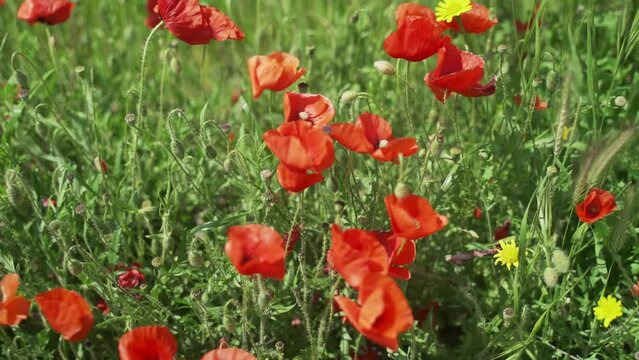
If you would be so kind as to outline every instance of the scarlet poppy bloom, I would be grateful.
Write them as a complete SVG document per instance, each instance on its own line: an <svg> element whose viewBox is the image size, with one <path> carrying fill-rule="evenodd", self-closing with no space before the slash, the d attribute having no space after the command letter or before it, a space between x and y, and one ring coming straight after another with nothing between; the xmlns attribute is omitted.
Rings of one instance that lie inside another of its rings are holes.
<svg viewBox="0 0 639 360"><path fill-rule="evenodd" d="M473 212L473 216L477 219L481 219L483 212L484 211L480 208L475 208Z"/></svg>
<svg viewBox="0 0 639 360"><path fill-rule="evenodd" d="M535 98L534 110L539 111L548 109L548 102L544 101L542 101L537 95ZM521 95L516 95L515 94L514 99L515 102L518 106L522 104L522 99Z"/></svg>
<svg viewBox="0 0 639 360"><path fill-rule="evenodd" d="M154 28L156 26L162 21L159 15L156 11L157 3L158 5L158 0L147 0L146 9L147 7L147 17L145 21L146 26L150 28Z"/></svg>
<svg viewBox="0 0 639 360"><path fill-rule="evenodd" d="M46 318L51 328L62 335L65 340L72 342L76 342L84 340L88 335L94 324L94 318L89 305L85 299L77 292L61 288L58 288L38 294L34 299L38 304L44 317Z"/></svg>
<svg viewBox="0 0 639 360"><path fill-rule="evenodd" d="M367 153L377 160L383 162L397 162L400 155L407 157L416 153L419 149L414 138L395 138L392 134L392 129L390 124L386 120L379 116L369 113L363 113L358 118L354 124L347 123L335 124L330 127L330 136L349 150L360 153Z"/></svg>
<svg viewBox="0 0 639 360"><path fill-rule="evenodd" d="M225 246L225 251L231 262L240 274L247 275L261 274L264 277L282 280L285 274L285 241L280 234L270 227L258 224L249 224L251 225L233 226L228 229L227 236L227 242Z"/></svg>
<svg viewBox="0 0 639 360"><path fill-rule="evenodd" d="M18 18L27 22L31 25L37 22L52 25L65 22L70 16L75 4L67 0L25 0L18 9Z"/></svg>
<svg viewBox="0 0 639 360"><path fill-rule="evenodd" d="M119 341L118 348L120 360L173 360L177 352L178 345L174 337L166 326L141 326L133 329L124 334Z"/></svg>
<svg viewBox="0 0 639 360"><path fill-rule="evenodd" d="M404 266L414 263L416 256L416 247L413 239L411 240L396 236L391 232L378 232L377 235L380 242L386 250L388 257L388 261L389 265L388 274L393 277L407 280L411 278L410 270Z"/></svg>
<svg viewBox="0 0 639 360"><path fill-rule="evenodd" d="M462 13L459 17L465 32L479 34L477 33L482 33L488 30L498 23L497 19L491 19L490 10L483 5L472 2L472 9L466 12ZM453 30L460 31L459 25L457 21L453 21L449 23L443 22L442 24Z"/></svg>
<svg viewBox="0 0 639 360"><path fill-rule="evenodd" d="M418 4L408 3L399 5L396 12L397 24L397 30L389 35L384 42L384 50L389 56L415 62L421 61L430 57L436 53L441 45L443 40L442 36L443 28L436 21L434 12L429 8Z"/></svg>
<svg viewBox="0 0 639 360"><path fill-rule="evenodd" d="M509 236L510 234L510 228L512 224L511 220L507 220L500 226L499 226L495 229L494 236L494 240L498 241L503 239Z"/></svg>
<svg viewBox="0 0 639 360"><path fill-rule="evenodd" d="M281 162L277 170L277 177L283 188L289 191L298 192L309 187L323 179L322 172L332 166L334 161L334 148L331 138L320 129L314 128L312 123L304 121L294 121L281 124L278 129L267 131L263 136L265 143L274 154Z"/></svg>
<svg viewBox="0 0 639 360"><path fill-rule="evenodd" d="M244 33L239 29L235 23L217 8L208 6L200 5L199 0L158 0L157 12L167 28L172 33L178 38L192 45L208 44L210 41L241 40L244 38Z"/></svg>
<svg viewBox="0 0 639 360"><path fill-rule="evenodd" d="M576 207L576 211L577 215L581 221L586 223L591 224L605 217L617 209L614 195L604 190L597 188L593 188L588 194L582 203L578 204Z"/></svg>
<svg viewBox="0 0 639 360"><path fill-rule="evenodd" d="M30 302L22 296L16 296L19 285L19 274L12 273L4 276L0 283L2 294L2 301L0 304L0 325L9 326L14 326L19 324L23 320L27 318L29 314Z"/></svg>
<svg viewBox="0 0 639 360"><path fill-rule="evenodd" d="M282 91L297 81L306 71L304 68L298 69L300 62L298 58L287 53L281 52L275 52L268 55L259 55L251 57L248 61L248 70L252 85L253 98L258 99L265 90L278 91Z"/></svg>
<svg viewBox="0 0 639 360"><path fill-rule="evenodd" d="M140 284L145 282L145 278L144 274L133 265L121 274L117 278L118 285L122 288L137 288Z"/></svg>
<svg viewBox="0 0 639 360"><path fill-rule="evenodd" d="M468 52L462 51L448 41L439 49L436 69L427 74L424 80L426 84L432 91L439 101L444 102L451 92L455 92L468 97L478 97L491 95L496 91L495 78L485 85L481 85L480 82L484 75L484 69L485 61L480 57Z"/></svg>
<svg viewBox="0 0 639 360"><path fill-rule="evenodd" d="M285 122L300 121L306 121L312 123L314 127L322 127L330 122L335 116L335 110L331 101L325 96L317 94L307 94L292 92L286 92L284 99L284 112Z"/></svg>
<svg viewBox="0 0 639 360"><path fill-rule="evenodd" d="M219 349L213 350L204 355L200 360L256 360L256 357L249 353L241 349L233 348L227 348L223 349Z"/></svg>
<svg viewBox="0 0 639 360"><path fill-rule="evenodd" d="M338 272L351 287L358 289L362 284L363 279L367 274L375 273L388 274L388 266L389 259L385 248L379 241L375 232L356 229L348 229L343 231L338 224L333 224L331 232L332 238L332 246L329 251L334 269Z"/></svg>
<svg viewBox="0 0 639 360"><path fill-rule="evenodd" d="M108 314L110 310L107 303L106 303L105 299L101 298L100 298L95 305L97 309L101 311L103 315L107 315Z"/></svg>
<svg viewBox="0 0 639 360"><path fill-rule="evenodd" d="M364 278L358 294L357 304L344 296L335 296L334 299L345 314L348 320L360 333L373 342L393 350L398 350L398 336L409 329L413 323L413 315L405 296L395 282L390 277L379 274L371 273Z"/></svg>
<svg viewBox="0 0 639 360"><path fill-rule="evenodd" d="M416 195L412 194L400 199L396 195L392 194L385 198L386 209L389 216L393 232L396 236L403 237L407 239L416 240L430 235L442 229L448 223L448 219L444 216L437 213L430 205L427 200Z"/></svg>

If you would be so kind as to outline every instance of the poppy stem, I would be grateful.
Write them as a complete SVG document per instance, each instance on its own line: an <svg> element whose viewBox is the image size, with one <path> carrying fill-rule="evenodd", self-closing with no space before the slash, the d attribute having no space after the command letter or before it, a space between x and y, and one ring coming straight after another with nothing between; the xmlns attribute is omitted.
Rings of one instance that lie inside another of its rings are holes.
<svg viewBox="0 0 639 360"><path fill-rule="evenodd" d="M160 27L164 25L164 21L160 21L151 31L146 40L143 50L141 62L140 73L140 83L138 91L137 117L138 121L142 121L142 108L144 87L146 58L150 41L155 33Z"/></svg>

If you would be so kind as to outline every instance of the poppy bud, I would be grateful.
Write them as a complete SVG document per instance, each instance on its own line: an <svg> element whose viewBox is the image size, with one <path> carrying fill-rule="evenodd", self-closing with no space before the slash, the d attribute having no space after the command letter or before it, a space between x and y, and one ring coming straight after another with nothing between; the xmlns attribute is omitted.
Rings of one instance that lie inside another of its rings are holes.
<svg viewBox="0 0 639 360"><path fill-rule="evenodd" d="M10 203L15 206L19 205L23 199L22 193L18 184L19 179L18 178L18 174L13 170L8 170L5 174L5 186L8 198Z"/></svg>
<svg viewBox="0 0 639 360"><path fill-rule="evenodd" d="M345 206L345 203L339 200L335 202L334 207L336 213L340 213L344 210Z"/></svg>
<svg viewBox="0 0 639 360"><path fill-rule="evenodd" d="M211 159L215 159L217 155L217 152L214 146L210 144L209 144L205 146L205 153L207 157Z"/></svg>
<svg viewBox="0 0 639 360"><path fill-rule="evenodd" d="M550 70L546 77L546 86L549 91L554 91L556 87L557 83L558 73L554 70Z"/></svg>
<svg viewBox="0 0 639 360"><path fill-rule="evenodd" d="M278 341L275 345L275 348L278 353L282 354L284 350L285 346L285 345L282 341Z"/></svg>
<svg viewBox="0 0 639 360"><path fill-rule="evenodd" d="M458 161L460 158L462 152L461 149L457 148L458 147L454 147L449 150L451 156L454 161Z"/></svg>
<svg viewBox="0 0 639 360"><path fill-rule="evenodd" d="M624 107L627 103L627 99L623 96L617 96L614 100L614 102L615 106L620 107Z"/></svg>
<svg viewBox="0 0 639 360"><path fill-rule="evenodd" d="M504 326L506 327L510 326L511 321L514 317L515 316L515 312L513 308L509 307L508 307L503 310L502 315L504 322Z"/></svg>
<svg viewBox="0 0 639 360"><path fill-rule="evenodd" d="M86 207L83 203L79 203L74 209L74 213L79 216L84 216L86 212Z"/></svg>
<svg viewBox="0 0 639 360"><path fill-rule="evenodd" d="M75 276L79 276L83 271L83 264L75 260L70 260L68 264L68 269L71 274Z"/></svg>
<svg viewBox="0 0 639 360"><path fill-rule="evenodd" d="M437 157L441 154L443 147L442 143L440 141L436 140L432 142L431 141L430 149L430 153L433 155L431 156Z"/></svg>
<svg viewBox="0 0 639 360"><path fill-rule="evenodd" d="M272 206L278 203L279 203L280 199L279 195L269 190L262 195L262 199L265 203L270 205Z"/></svg>
<svg viewBox="0 0 639 360"><path fill-rule="evenodd" d="M232 168L232 161L230 156L228 157L227 157L223 163L223 166L226 172L231 172Z"/></svg>
<svg viewBox="0 0 639 360"><path fill-rule="evenodd" d="M28 78L26 74L20 70L15 70L15 76L17 81L20 86L20 87L27 88L28 86Z"/></svg>
<svg viewBox="0 0 639 360"><path fill-rule="evenodd" d="M57 220L52 220L49 224L49 229L53 232L57 232L60 230L61 226L61 222Z"/></svg>
<svg viewBox="0 0 639 360"><path fill-rule="evenodd" d="M555 249L553 252L551 261L558 273L563 274L569 272L570 263L570 259L564 251L560 249Z"/></svg>
<svg viewBox="0 0 639 360"><path fill-rule="evenodd" d="M201 267L204 265L205 261L204 257L202 252L197 250L190 250L188 254L188 260L190 265L194 267Z"/></svg>
<svg viewBox="0 0 639 360"><path fill-rule="evenodd" d="M364 225L368 224L369 220L369 218L365 215L361 214L363 215L358 215L357 220L359 224Z"/></svg>
<svg viewBox="0 0 639 360"><path fill-rule="evenodd" d="M273 171L269 169L265 169L260 172L260 176L262 179L263 180L267 182L271 180L273 176Z"/></svg>
<svg viewBox="0 0 639 360"><path fill-rule="evenodd" d="M354 91L350 90L343 92L340 98L340 102L344 104L349 104L356 100L358 96L358 93Z"/></svg>
<svg viewBox="0 0 639 360"><path fill-rule="evenodd" d="M412 194L410 187L404 183L401 182L396 184L394 191L394 195L399 199L403 199Z"/></svg>
<svg viewBox="0 0 639 360"><path fill-rule="evenodd" d="M556 166L552 165L547 167L546 175L550 177L553 177L558 174L559 171Z"/></svg>
<svg viewBox="0 0 639 360"><path fill-rule="evenodd" d="M154 257L151 262L151 265L156 268L157 268L161 267L162 263L162 259L159 257Z"/></svg>
<svg viewBox="0 0 639 360"><path fill-rule="evenodd" d="M179 74L181 71L181 64L180 60L176 57L172 57L169 63L169 66L171 70L174 74Z"/></svg>
<svg viewBox="0 0 639 360"><path fill-rule="evenodd" d="M130 126L135 124L136 119L136 115L132 113L127 113L129 114L126 114L124 119L126 124L126 125L130 125Z"/></svg>
<svg viewBox="0 0 639 360"><path fill-rule="evenodd" d="M532 83L532 87L535 88L539 87L543 82L542 79L538 78L535 78Z"/></svg>
<svg viewBox="0 0 639 360"><path fill-rule="evenodd" d="M557 285L558 277L557 271L553 268L551 267L547 267L544 271L543 275L543 279L547 287L552 288Z"/></svg>
<svg viewBox="0 0 639 360"><path fill-rule="evenodd" d="M394 67L390 62L381 60L380 61L376 61L374 64L375 69L380 73L384 75L394 76L396 73L396 71Z"/></svg>
<svg viewBox="0 0 639 360"><path fill-rule="evenodd" d="M184 153L184 148L182 142L176 139L172 139L170 144L171 152L179 159L183 159L185 154Z"/></svg>

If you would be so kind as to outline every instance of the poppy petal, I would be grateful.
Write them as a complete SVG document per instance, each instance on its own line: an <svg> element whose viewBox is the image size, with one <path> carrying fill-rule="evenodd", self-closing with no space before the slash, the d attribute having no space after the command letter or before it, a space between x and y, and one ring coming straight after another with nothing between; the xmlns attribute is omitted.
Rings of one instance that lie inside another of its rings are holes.
<svg viewBox="0 0 639 360"><path fill-rule="evenodd" d="M86 338L93 327L94 319L89 305L81 295L74 291L67 290L62 288L58 288L38 294L34 299L40 307L42 313L52 328L63 336L65 340L72 342L80 341Z"/></svg>
<svg viewBox="0 0 639 360"><path fill-rule="evenodd" d="M286 190L295 193L300 192L322 181L325 177L320 173L308 173L304 170L298 170L290 167L280 162L277 169L277 176L279 184Z"/></svg>
<svg viewBox="0 0 639 360"><path fill-rule="evenodd" d="M241 349L233 348L228 348L224 349L219 349L213 350L204 355L200 360L256 360L256 357L249 353Z"/></svg>
<svg viewBox="0 0 639 360"><path fill-rule="evenodd" d="M177 342L167 327L163 326L142 326L131 330L124 334L120 339L118 345L119 356L121 360L145 360L149 359L164 360L173 360L176 354L178 346Z"/></svg>

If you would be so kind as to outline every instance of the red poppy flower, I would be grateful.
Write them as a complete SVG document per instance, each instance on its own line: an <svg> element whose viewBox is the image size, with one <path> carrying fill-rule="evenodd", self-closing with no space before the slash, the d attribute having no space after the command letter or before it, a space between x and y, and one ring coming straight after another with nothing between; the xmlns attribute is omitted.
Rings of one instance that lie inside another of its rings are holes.
<svg viewBox="0 0 639 360"><path fill-rule="evenodd" d="M101 311L103 315L107 315L108 314L110 310L107 303L106 303L105 299L101 298L97 301L96 306L96 308Z"/></svg>
<svg viewBox="0 0 639 360"><path fill-rule="evenodd" d="M25 0L18 9L18 18L27 22L32 25L37 22L52 25L65 22L70 16L75 4L67 0Z"/></svg>
<svg viewBox="0 0 639 360"><path fill-rule="evenodd" d="M330 136L348 149L355 152L369 154L378 161L387 162L397 162L400 155L407 157L416 153L419 149L414 138L395 138L392 134L392 129L390 124L384 119L379 116L369 113L363 113L358 118L354 124L347 123L335 124L330 127Z"/></svg>
<svg viewBox="0 0 639 360"><path fill-rule="evenodd" d="M410 3L400 4L396 11L397 25L397 30L389 35L384 42L384 50L390 56L416 62L429 58L437 52L443 41L442 34L443 29L436 21L434 12L429 8L418 4Z"/></svg>
<svg viewBox="0 0 639 360"><path fill-rule="evenodd" d="M298 69L300 63L298 58L287 53L281 52L275 52L268 55L259 55L249 58L248 63L248 70L252 85L253 94L253 98L256 99L260 97L264 90L281 91L285 89L297 81L306 71L304 68Z"/></svg>
<svg viewBox="0 0 639 360"><path fill-rule="evenodd" d="M379 241L376 232L354 229L349 229L342 231L339 225L333 223L331 232L332 238L332 246L329 251L334 269L338 272L351 287L358 289L362 284L363 278L370 273L388 274L388 266L389 259L385 248Z"/></svg>
<svg viewBox="0 0 639 360"><path fill-rule="evenodd" d="M440 101L443 103L451 91L469 97L478 97L491 95L496 91L495 78L486 85L481 85L480 82L484 75L484 69L485 61L480 57L468 52L462 51L448 41L439 49L437 65L433 71L427 74L424 80L426 84Z"/></svg>
<svg viewBox="0 0 639 360"><path fill-rule="evenodd" d="M597 188L593 188L588 194L582 203L578 204L576 207L576 211L577 215L581 221L586 223L591 224L605 217L617 209L614 195L604 190Z"/></svg>
<svg viewBox="0 0 639 360"><path fill-rule="evenodd" d="M462 13L459 17L465 32L479 34L477 33L482 33L488 30L498 23L497 19L491 19L490 10L483 5L472 2L472 9L466 12ZM460 31L459 23L454 19L453 21L449 23L444 22L441 24L453 30Z"/></svg>
<svg viewBox="0 0 639 360"><path fill-rule="evenodd" d="M322 172L332 166L334 161L334 148L331 138L321 129L313 128L312 123L304 121L285 122L275 130L267 131L263 136L265 143L274 154L281 162L277 170L277 178L284 189L294 192L302 191L323 179Z"/></svg>
<svg viewBox="0 0 639 360"><path fill-rule="evenodd" d="M639 281L638 281L630 287L630 292L631 296L635 297L639 297Z"/></svg>
<svg viewBox="0 0 639 360"><path fill-rule="evenodd" d="M548 102L544 101L542 101L537 95L535 98L534 110L539 111L548 109ZM521 95L515 95L514 98L515 103L519 106L522 104L522 99Z"/></svg>
<svg viewBox="0 0 639 360"><path fill-rule="evenodd" d="M360 333L373 342L393 350L398 350L398 336L409 329L413 323L413 316L408 303L404 295L392 278L379 274L371 273L365 277L359 290L357 303L343 296L335 296L334 299L345 314L348 320Z"/></svg>
<svg viewBox="0 0 639 360"><path fill-rule="evenodd" d="M260 274L265 277L283 280L285 273L285 241L280 234L270 227L258 224L249 224L251 225L233 226L228 229L225 251L231 262L240 274L247 275Z"/></svg>
<svg viewBox="0 0 639 360"><path fill-rule="evenodd" d="M168 30L178 38L192 45L208 44L210 41L241 40L244 38L244 34L231 19L215 7L200 5L199 0L158 0L157 11L160 17L164 22Z"/></svg>
<svg viewBox="0 0 639 360"><path fill-rule="evenodd" d="M147 0L146 9L147 7L147 17L145 21L145 25L150 28L153 28L159 24L162 20L159 15L156 11L157 3L158 5L158 0Z"/></svg>
<svg viewBox="0 0 639 360"><path fill-rule="evenodd" d="M499 226L495 229L494 236L494 240L496 241L501 240L510 236L510 228L512 224L511 220L507 220L500 226Z"/></svg>
<svg viewBox="0 0 639 360"><path fill-rule="evenodd" d="M483 212L484 211L480 208L475 208L473 212L473 216L477 219L481 219Z"/></svg>
<svg viewBox="0 0 639 360"><path fill-rule="evenodd" d="M302 228L302 224L295 224L292 229L284 238L287 243L288 241L288 245L286 250L289 255L293 250L301 235Z"/></svg>
<svg viewBox="0 0 639 360"><path fill-rule="evenodd" d="M145 277L143 273L134 266L130 266L126 271L119 275L117 279L118 285L122 288L137 288L140 284L145 282Z"/></svg>
<svg viewBox="0 0 639 360"><path fill-rule="evenodd" d="M5 0L0 0L0 6L1 6L5 4Z"/></svg>
<svg viewBox="0 0 639 360"><path fill-rule="evenodd" d="M407 280L411 278L410 270L404 266L412 264L415 260L416 256L416 247L414 241L397 236L390 232L377 232L378 239L387 251L388 256L389 268L388 272L390 276Z"/></svg>
<svg viewBox="0 0 639 360"><path fill-rule="evenodd" d="M41 203L44 208L53 207L57 207L57 201L55 198L51 198L50 197L42 199Z"/></svg>
<svg viewBox="0 0 639 360"><path fill-rule="evenodd" d="M249 353L243 350L235 348L227 348L223 349L217 349L209 352L202 357L201 360L256 360L256 357Z"/></svg>
<svg viewBox="0 0 639 360"><path fill-rule="evenodd" d="M77 292L61 288L58 288L38 294L34 299L40 307L42 315L46 318L51 328L62 335L65 340L72 342L76 342L84 340L89 334L94 324L94 318L89 305L85 299Z"/></svg>
<svg viewBox="0 0 639 360"><path fill-rule="evenodd" d="M314 127L322 127L330 122L335 116L335 110L330 100L323 95L315 94L305 94L293 92L286 92L284 99L284 112L285 122L290 122L300 120L312 123Z"/></svg>
<svg viewBox="0 0 639 360"><path fill-rule="evenodd" d="M392 194L385 198L386 209L389 216L393 231L396 236L403 237L408 239L415 240L428 236L442 229L448 223L448 219L444 216L437 213L431 206L426 199L420 197L412 194L400 199L396 195Z"/></svg>
<svg viewBox="0 0 639 360"><path fill-rule="evenodd" d="M16 296L19 285L19 274L12 273L4 276L0 283L2 294L2 301L0 304L0 325L9 326L14 326L19 324L23 320L27 318L29 314L30 302L22 296Z"/></svg>
<svg viewBox="0 0 639 360"><path fill-rule="evenodd" d="M174 337L166 326L142 326L131 330L126 333L120 338L118 346L119 355L121 360L170 360L174 359L177 352L178 345Z"/></svg>

